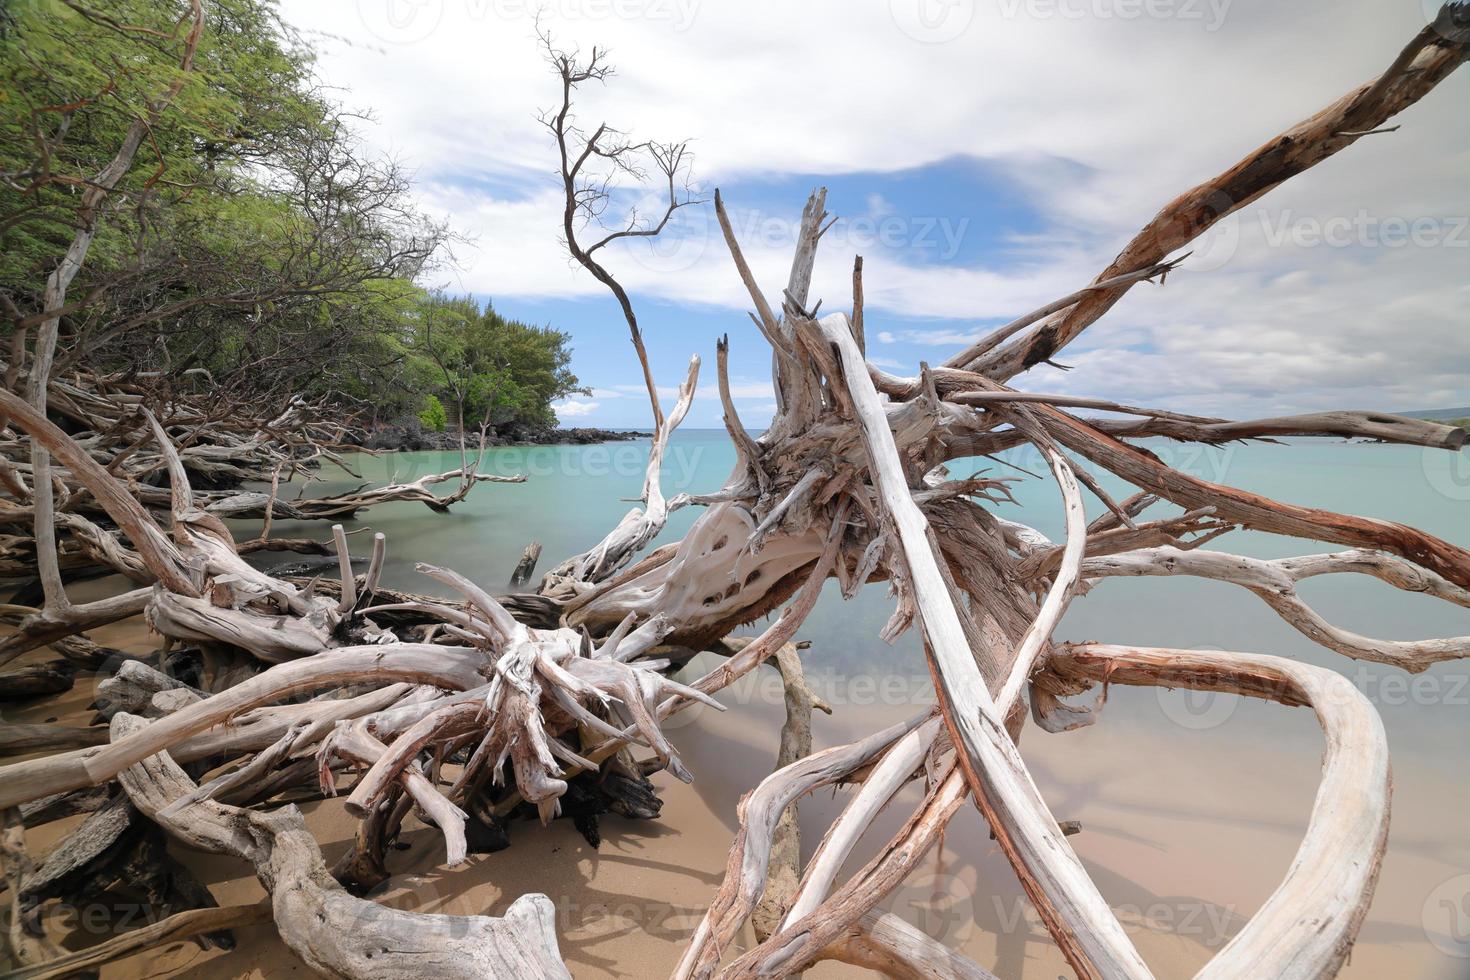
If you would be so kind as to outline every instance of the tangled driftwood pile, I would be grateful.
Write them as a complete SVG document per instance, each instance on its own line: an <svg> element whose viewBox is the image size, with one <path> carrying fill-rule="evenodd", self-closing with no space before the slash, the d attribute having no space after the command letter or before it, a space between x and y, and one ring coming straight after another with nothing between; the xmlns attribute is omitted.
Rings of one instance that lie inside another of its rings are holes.
<svg viewBox="0 0 1470 980"><path fill-rule="evenodd" d="M1005 326L942 365L897 378L866 363L861 264L854 270L852 310L820 316L809 286L826 216L824 191L809 199L779 309L752 277L718 196L714 205L773 359L779 412L766 433L754 437L735 414L721 342L716 376L738 462L724 490L702 497L662 498L659 460L694 396L698 358L667 417L660 407L630 303L594 256L576 240L582 162L650 148L668 180L672 212L682 148L605 142L608 130L581 137L568 124L573 90L606 69L553 54L566 99L548 122L561 147L571 253L617 293L633 332L657 421L643 501L603 541L552 569L536 596L499 597L448 569L419 566L460 601L389 592L379 582L386 542L377 537L362 576L337 530L338 581L300 583L253 569L220 518L282 514L276 495L194 489L221 476L268 480L332 450L333 432L314 427L305 405L277 418L230 425L104 377L49 379L46 328L26 371L28 398L0 391L9 437L0 445L10 568L37 571L43 599L0 647L4 659L45 644L84 660L83 630L140 611L165 642L161 658L128 664L102 685L106 740L0 767L14 950L32 976L62 975L161 938L223 930L264 913L257 909L185 911L89 953L62 955L26 925L46 897L159 850L158 832L254 863L282 939L313 968L332 976L563 976L550 900L527 894L503 918L440 916L382 909L357 896L385 878L384 854L411 810L442 832L450 865L503 842L496 835L512 815L572 815L594 837L599 812L657 815L651 772L689 778L660 722L772 659L788 680L793 728L780 768L745 797L724 880L677 969L677 977L788 975L830 957L904 976L990 976L984 969L877 908L972 797L1063 954L1080 977L1145 977L1150 974L1038 793L1015 741L1027 711L1048 732L1092 723L1096 711L1065 702L1100 682L1209 689L1313 707L1327 736L1322 782L1304 842L1277 890L1200 975L1322 977L1340 969L1369 905L1387 835L1390 781L1384 731L1371 704L1338 673L1275 657L1053 643L1052 635L1074 595L1108 575L1198 575L1245 586L1302 633L1341 654L1416 670L1470 653L1470 638L1400 642L1362 637L1323 621L1295 592L1302 578L1353 572L1470 608L1470 553L1407 526L1282 503L1176 472L1133 441L1149 436L1204 442L1328 434L1460 450L1466 431L1412 419L1347 412L1239 423L1013 389L1010 379L1055 356L1138 282L1164 280L1174 254L1217 220L1365 136L1429 92L1470 56L1470 5L1452 4L1378 77L1163 208L1093 285ZM794 637L829 577L850 597L865 583L888 581L897 601L884 638L919 627L939 696L939 709L853 743L812 753ZM1005 489L986 478L951 479L944 464L1026 443L1044 455L1066 507L1065 541L999 519L984 504ZM353 849L330 870L295 807L263 804L301 789L344 797L361 824ZM803 869L783 816L801 795L838 782L859 786ZM921 807L859 872L841 881L843 865L877 811L913 778L928 779ZM1249 560L1203 547L1236 527L1343 545L1346 551L1275 561ZM91 810L82 830L37 867L19 844L18 826ZM293 505L293 516L331 517L397 497L441 506L421 483ZM67 602L64 579L98 565L133 578L139 590L86 606ZM181 872L158 886L157 903L181 910L210 902ZM705 508L684 539L642 554L676 507ZM667 675L701 649L723 654L722 665L686 687ZM1139 489L1116 502L1070 461L1072 453ZM755 639L731 637L742 624L781 610ZM736 934L754 919L761 943L740 951ZM1106 516L1085 520L1084 491L1105 501ZM483 478L466 465L456 497ZM1144 511L1167 501L1171 514L1145 520ZM1079 407L1123 420L1081 418Z"/></svg>

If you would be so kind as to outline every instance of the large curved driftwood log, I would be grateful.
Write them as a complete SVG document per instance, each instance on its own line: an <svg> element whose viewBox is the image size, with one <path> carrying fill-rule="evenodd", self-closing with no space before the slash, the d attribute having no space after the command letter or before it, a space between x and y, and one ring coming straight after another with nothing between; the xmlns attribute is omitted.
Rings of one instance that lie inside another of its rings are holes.
<svg viewBox="0 0 1470 980"><path fill-rule="evenodd" d="M1313 707L1326 739L1322 779L1304 839L1283 882L1257 912L1196 977L1200 980L1256 975L1291 979L1333 976L1345 961L1370 904L1387 840L1391 781L1386 736L1375 708L1351 682L1336 672L1281 658L1231 653L1148 649L1082 644L1059 646L1047 668L1061 677L1101 683L1192 688L1250 696Z"/></svg>
<svg viewBox="0 0 1470 980"><path fill-rule="evenodd" d="M1071 684L1109 683L1191 688L1312 706L1322 724L1327 745L1323 761L1323 778L1306 836L1286 878L1269 900L1198 976L1202 978L1262 976L1309 977L1333 976L1340 967L1368 909L1387 838L1390 783L1386 738L1373 705L1340 674L1282 658L1245 654L1130 648L1086 644L1059 646L1048 663L1048 672ZM735 962L725 973L733 978L795 973L824 956L822 949L893 887L892 874L910 869L935 843L962 800L965 779L957 769L942 777L916 815L869 865L812 914L783 924L782 932Z"/></svg>
<svg viewBox="0 0 1470 980"><path fill-rule="evenodd" d="M283 940L312 968L325 976L402 978L447 977L480 980L511 980L522 977L569 978L556 946L554 906L544 895L523 895L501 919L479 916L441 916L395 910L348 894L330 875L299 811L291 805L266 814L203 800L170 817L169 805L195 790L194 784L165 751L133 763L119 777L134 805L187 845L248 860L271 895L274 918ZM114 734L125 741L147 732L140 719L121 713L112 722Z"/></svg>

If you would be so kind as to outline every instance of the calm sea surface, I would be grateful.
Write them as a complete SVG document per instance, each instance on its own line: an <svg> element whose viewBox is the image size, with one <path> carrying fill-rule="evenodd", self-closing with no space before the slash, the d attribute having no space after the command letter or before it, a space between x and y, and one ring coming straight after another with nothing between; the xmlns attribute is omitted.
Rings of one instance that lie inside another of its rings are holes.
<svg viewBox="0 0 1470 980"><path fill-rule="evenodd" d="M1310 712L1235 698L1122 688L1111 690L1099 724L1077 733L1051 736L1029 726L1021 746L1056 816L1084 824L1072 842L1159 976L1189 975L1226 941L1270 893L1291 862L1316 792L1323 739ZM1330 667L1351 678L1382 712L1394 758L1395 794L1390 846L1374 904L1346 977L1470 977L1470 771L1465 744L1470 713L1470 665L1452 662L1415 677L1320 650L1238 587L1184 579L1126 579L1106 582L1072 604L1059 638L1276 654ZM483 485L446 515L412 503L376 507L358 525L388 534L387 583L426 592L441 591L412 570L415 560L450 566L489 587L502 588L524 546L534 538L545 546L541 570L594 544L630 507L641 488L647 441L587 446L501 448L487 453L486 472L527 475L524 485ZM1186 472L1288 501L1412 524L1470 548L1470 457L1414 448L1318 441L1205 449L1156 442L1150 448ZM887 905L1002 975L1047 978L1068 975L975 812L955 820L942 853L931 856ZM845 604L832 584L799 636L813 643L804 656L812 683L836 709L815 726L818 746L840 743L922 709L933 700L915 634L889 647L876 637L892 608L885 587L875 586ZM708 839L710 868L722 867L738 797L770 771L782 714L773 670L722 696L732 710L680 716L674 737L697 779L692 788L725 825ZM1401 639L1470 635L1470 610L1401 593L1374 581L1333 575L1304 582L1302 593L1329 621L1368 636ZM713 491L722 485L735 460L723 430L678 432L664 467L664 493ZM1016 475L1015 504L996 505L995 512L1061 537L1062 513L1053 483L981 460L953 463L952 474ZM457 452L355 457L362 481L331 471L305 491L311 495L457 468ZM1237 532L1215 546L1263 558L1337 550L1330 545ZM800 810L808 852L847 797L819 794ZM911 812L918 790L912 789L884 813L865 845L874 848ZM697 517L697 507L675 513L660 541L675 541ZM324 526L277 523L276 535L322 536ZM1016 452L1006 458L1034 474L1045 472L1039 457ZM1121 496L1129 490L1110 478L1102 481Z"/></svg>

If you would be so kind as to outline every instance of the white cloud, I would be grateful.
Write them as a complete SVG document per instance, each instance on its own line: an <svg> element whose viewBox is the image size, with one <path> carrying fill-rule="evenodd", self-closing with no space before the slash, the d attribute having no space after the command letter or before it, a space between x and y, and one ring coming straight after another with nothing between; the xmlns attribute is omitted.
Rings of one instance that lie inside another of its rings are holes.
<svg viewBox="0 0 1470 980"><path fill-rule="evenodd" d="M895 207L879 193L868 194L866 200L867 212L870 217L880 217L895 213Z"/></svg>
<svg viewBox="0 0 1470 980"><path fill-rule="evenodd" d="M560 419L578 418L590 416L597 412L601 407L601 403L595 400L569 399L552 404L552 408Z"/></svg>
<svg viewBox="0 0 1470 980"><path fill-rule="evenodd" d="M974 343L982 335L980 331L968 332L945 328L929 330L906 330L895 332L884 331L880 335L880 342L887 344L903 343L933 346L962 347Z"/></svg>
<svg viewBox="0 0 1470 980"><path fill-rule="evenodd" d="M584 124L606 120L643 138L692 138L700 177L711 187L742 180L915 168L962 156L986 160L1043 219L1044 229L1010 243L1026 261L1001 267L914 264L894 250L864 251L869 330L899 358L931 357L922 347L965 344L976 322L1016 316L1087 283L1162 203L1382 70L1423 23L1422 4L1356 0L1233 0L1219 24L1184 18L1047 17L1052 4L950 4L974 19L948 43L922 43L902 32L887 2L630 0L597 4L551 0L546 22L563 44L609 46L619 73L604 87L589 88L579 109ZM1271 194L1239 221L1239 239L1198 256L1161 291L1142 286L1060 359L1077 367L1070 375L1038 370L1025 383L1125 395L1131 400L1175 399L1205 411L1315 406L1343 398L1369 408L1470 401L1464 329L1466 249L1309 246L1271 231L1364 211L1377 221L1465 215L1463 176L1470 168L1469 69L1400 117L1398 134L1371 137ZM396 28L377 9L402 0L284 0L292 21L330 35L318 70L352 104L374 112L367 139L418 168L424 204L476 237L457 286L498 297L600 297L603 288L568 262L558 241L559 202L546 135L534 115L558 96L534 40L528 4L504 0L422 0ZM687 209L667 243L623 249L607 260L628 288L667 302L744 309L748 302L706 210ZM849 291L851 248L837 238L824 243L812 290L836 309ZM776 299L790 264L789 244L764 238L746 245L757 278ZM889 203L874 194L864 200L828 200L834 215L883 215ZM961 321L924 330L884 329L893 315ZM831 55L813 61L810 37ZM803 204L792 199L786 228ZM739 228L742 202L729 200Z"/></svg>

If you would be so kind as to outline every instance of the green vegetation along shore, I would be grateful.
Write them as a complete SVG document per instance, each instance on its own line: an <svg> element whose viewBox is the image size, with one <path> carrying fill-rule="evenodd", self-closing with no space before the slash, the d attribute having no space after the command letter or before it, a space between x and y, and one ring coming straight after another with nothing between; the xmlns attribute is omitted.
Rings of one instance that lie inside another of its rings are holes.
<svg viewBox="0 0 1470 980"><path fill-rule="evenodd" d="M240 403L273 404L300 397L333 403L368 428L420 419L431 432L458 422L503 433L550 430L558 424L551 403L579 390L566 333L505 318L485 303L435 292L456 234L414 207L410 175L396 162L371 152L354 134L355 107L344 107L315 75L312 45L283 21L272 0L206 0L207 24L188 66L179 64L180 34L189 28L176 5L144 0L115 0L101 10L59 0L21 0L0 5L0 291L8 349L24 351L28 335L40 326L53 271L79 226L96 230L61 312L55 369L165 380ZM12 381L24 365L9 363Z"/></svg>

